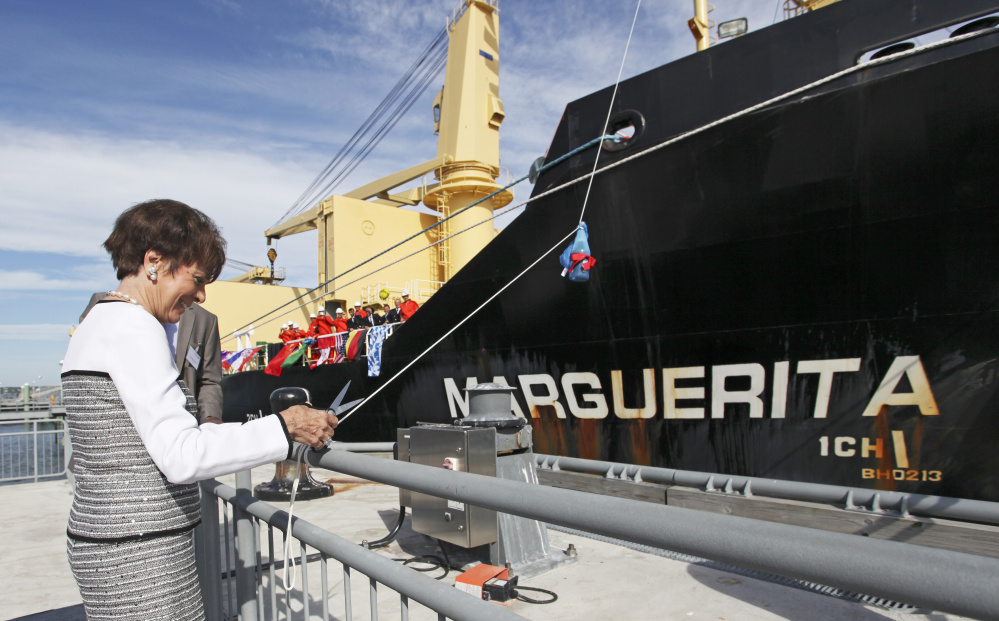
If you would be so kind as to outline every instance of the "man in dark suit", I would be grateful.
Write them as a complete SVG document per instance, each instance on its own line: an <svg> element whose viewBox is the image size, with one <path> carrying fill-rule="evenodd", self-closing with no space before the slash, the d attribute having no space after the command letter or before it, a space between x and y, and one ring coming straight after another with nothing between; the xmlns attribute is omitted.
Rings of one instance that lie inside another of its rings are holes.
<svg viewBox="0 0 999 621"><path fill-rule="evenodd" d="M394 298L395 307L387 311L386 316L386 323L393 324L402 322L401 313L401 308L402 302L400 298Z"/></svg>
<svg viewBox="0 0 999 621"><path fill-rule="evenodd" d="M182 314L176 329L176 362L181 378L194 396L198 406L200 423L222 423L222 392L221 383L222 375L220 339L218 329L218 320L215 315L196 304ZM81 323L96 303L108 295L103 292L93 294L87 307L79 319ZM168 324L165 328L172 341L173 328Z"/></svg>

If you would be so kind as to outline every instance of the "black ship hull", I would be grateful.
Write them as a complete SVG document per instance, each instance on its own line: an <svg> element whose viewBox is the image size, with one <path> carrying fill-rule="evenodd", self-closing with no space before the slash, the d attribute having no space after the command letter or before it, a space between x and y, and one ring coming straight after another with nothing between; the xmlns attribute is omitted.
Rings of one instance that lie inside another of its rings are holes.
<svg viewBox="0 0 999 621"><path fill-rule="evenodd" d="M602 151L584 215L597 264L587 284L564 280L554 252L373 398L337 432L344 441L394 440L394 429L424 421L446 422L468 411L461 388L500 377L516 389L513 410L532 419L536 452L677 468L999 501L999 315L999 31L855 72L658 149L669 139L850 66L865 50L955 22L947 2L876 2L838 4L622 82L613 109L640 113L645 126L621 152ZM319 403L329 402L350 378L350 399L370 394L577 226L587 183L570 185L529 205L525 211L385 343L381 376L369 379L364 362L287 370L280 379L253 372L225 377L226 417L235 420L265 407L273 387L306 385ZM550 160L600 135L612 92L608 89L569 104L548 154ZM584 176L593 169L595 148L541 174L535 196ZM963 3L964 19L999 9L985 1Z"/></svg>

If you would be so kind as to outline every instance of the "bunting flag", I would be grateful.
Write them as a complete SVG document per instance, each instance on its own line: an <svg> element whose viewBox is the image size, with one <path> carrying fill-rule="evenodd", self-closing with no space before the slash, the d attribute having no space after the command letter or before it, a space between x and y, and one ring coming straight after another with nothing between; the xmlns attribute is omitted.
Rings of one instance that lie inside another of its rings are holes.
<svg viewBox="0 0 999 621"><path fill-rule="evenodd" d="M335 335L333 348L331 354L331 363L342 363L345 359L345 348L347 333L339 333Z"/></svg>
<svg viewBox="0 0 999 621"><path fill-rule="evenodd" d="M232 362L236 360L240 354L240 351L232 352L224 351L224 349L221 353L221 364L224 370L229 371L232 365Z"/></svg>
<svg viewBox="0 0 999 621"><path fill-rule="evenodd" d="M307 350L307 344L303 342L297 345L297 349L290 354L281 364L282 369L293 365L299 361Z"/></svg>
<svg viewBox="0 0 999 621"><path fill-rule="evenodd" d="M314 369L318 366L322 365L328 361L330 356L331 350L330 348L319 349L319 358L315 361L310 364L310 369Z"/></svg>
<svg viewBox="0 0 999 621"><path fill-rule="evenodd" d="M242 371L250 361L252 361L258 352L262 349L262 345L245 349L239 352L236 358L231 362L230 366L238 371Z"/></svg>
<svg viewBox="0 0 999 621"><path fill-rule="evenodd" d="M296 343L287 343L277 355L271 359L264 370L266 374L280 376L283 368L295 363L301 356L306 346Z"/></svg>
<svg viewBox="0 0 999 621"><path fill-rule="evenodd" d="M353 361L363 354L366 329L361 329L359 330L351 331L347 339L345 348L347 360Z"/></svg>
<svg viewBox="0 0 999 621"><path fill-rule="evenodd" d="M374 377L380 375L382 347L384 340L391 332L391 326L387 326L383 325L374 327L370 329L368 338L367 347L368 377Z"/></svg>

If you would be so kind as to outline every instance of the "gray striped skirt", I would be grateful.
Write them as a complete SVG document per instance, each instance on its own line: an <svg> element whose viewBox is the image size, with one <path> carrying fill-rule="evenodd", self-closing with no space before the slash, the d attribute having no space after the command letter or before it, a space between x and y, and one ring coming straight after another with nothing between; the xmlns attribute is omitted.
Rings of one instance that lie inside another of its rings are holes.
<svg viewBox="0 0 999 621"><path fill-rule="evenodd" d="M145 540L101 543L67 539L67 550L70 566L81 593L88 621L108 620L125 621L201 621L205 619L195 560L192 531L180 534L155 537Z"/></svg>

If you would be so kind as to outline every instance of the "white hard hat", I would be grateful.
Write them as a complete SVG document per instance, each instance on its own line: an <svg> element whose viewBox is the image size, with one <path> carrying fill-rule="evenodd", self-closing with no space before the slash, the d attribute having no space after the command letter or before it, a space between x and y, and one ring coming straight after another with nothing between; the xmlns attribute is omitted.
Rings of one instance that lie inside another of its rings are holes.
<svg viewBox="0 0 999 621"><path fill-rule="evenodd" d="M292 327L297 329L299 327L297 323L291 323Z"/></svg>
<svg viewBox="0 0 999 621"><path fill-rule="evenodd" d="M281 325L282 328L287 328L289 324L286 322Z"/></svg>
<svg viewBox="0 0 999 621"><path fill-rule="evenodd" d="M321 307L318 309L318 313L323 314L327 313L326 312L325 308Z"/></svg>
<svg viewBox="0 0 999 621"><path fill-rule="evenodd" d="M410 294L408 290L403 290L401 294L404 297L409 297Z"/></svg>
<svg viewBox="0 0 999 621"><path fill-rule="evenodd" d="M361 306L361 302L360 301L356 301L354 304L355 308L357 306Z"/></svg>
<svg viewBox="0 0 999 621"><path fill-rule="evenodd" d="M310 318L316 318L316 314L315 313L311 313L310 316Z"/></svg>
<svg viewBox="0 0 999 621"><path fill-rule="evenodd" d="M344 311L343 311L341 307L337 307L335 311L338 314L343 314Z"/></svg>

